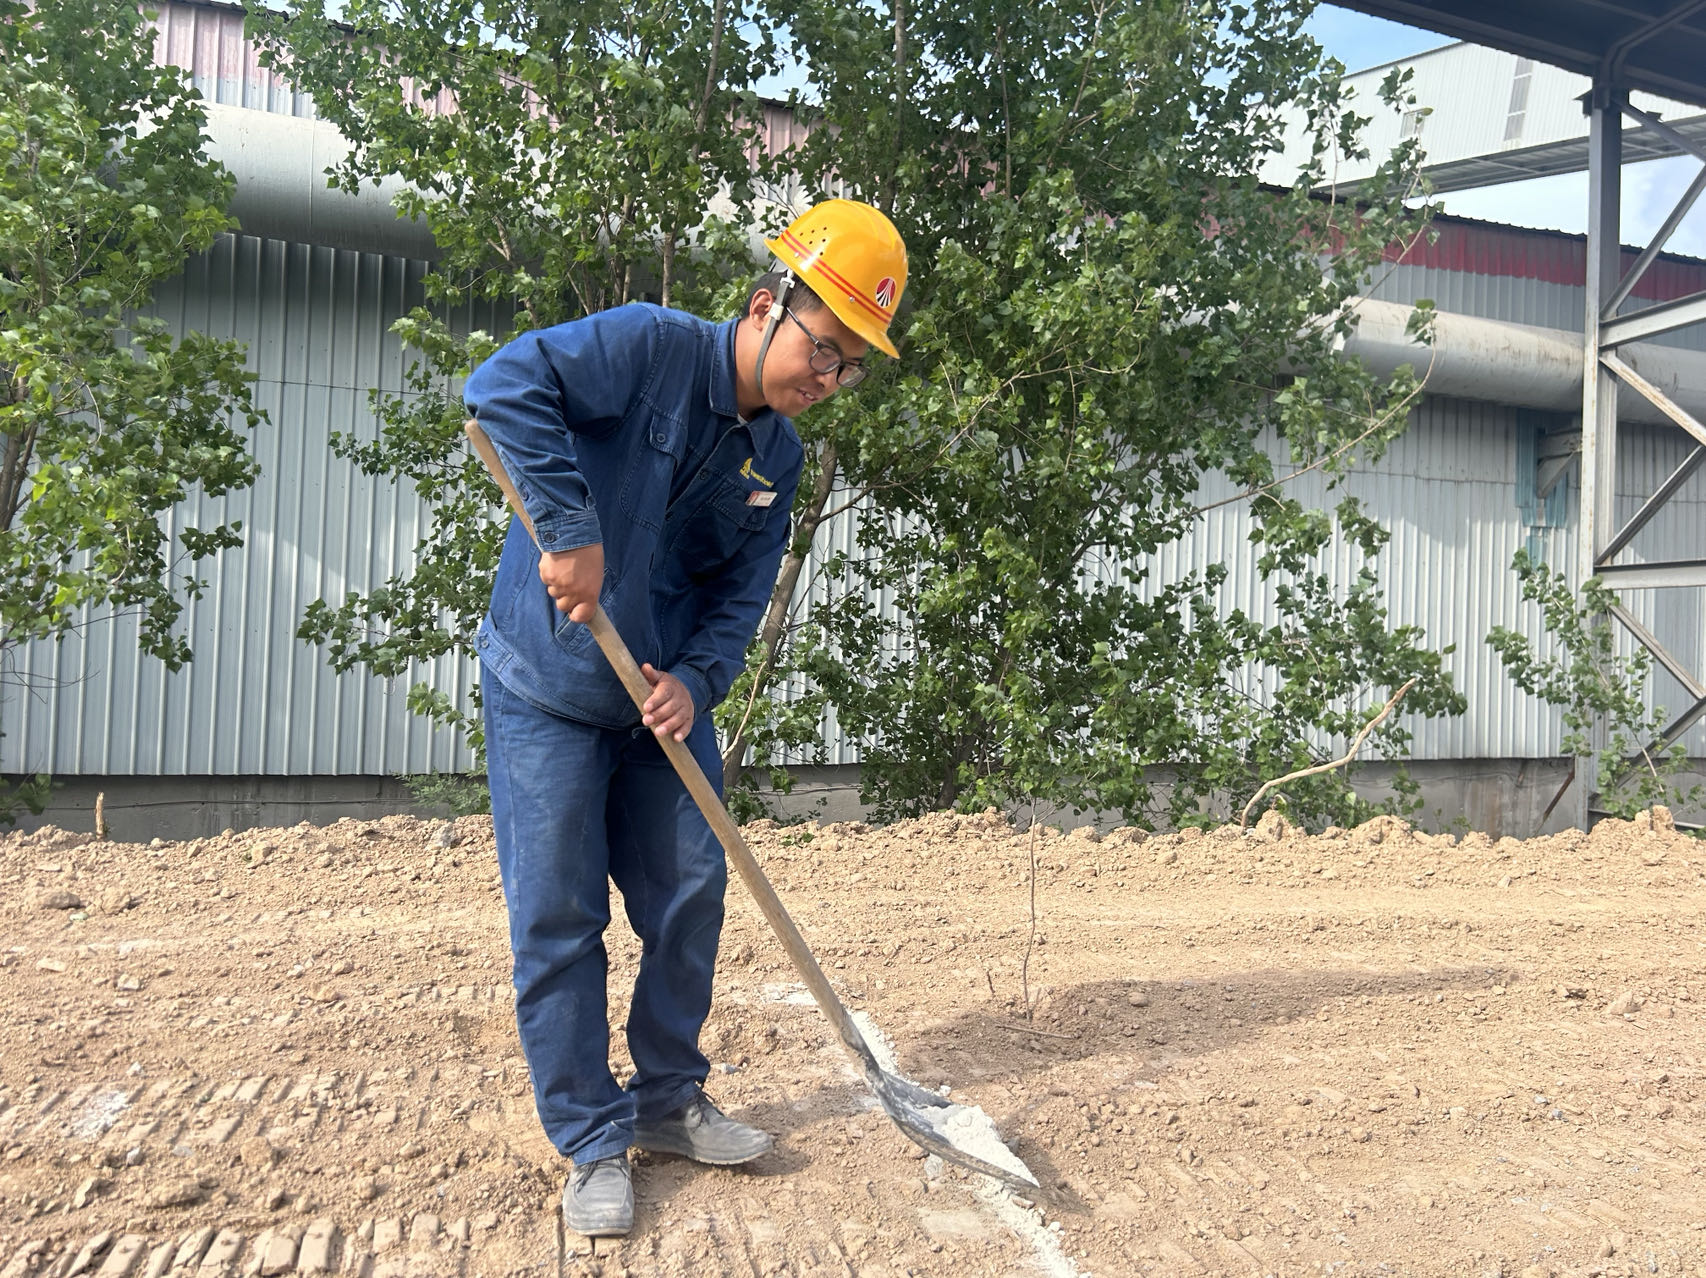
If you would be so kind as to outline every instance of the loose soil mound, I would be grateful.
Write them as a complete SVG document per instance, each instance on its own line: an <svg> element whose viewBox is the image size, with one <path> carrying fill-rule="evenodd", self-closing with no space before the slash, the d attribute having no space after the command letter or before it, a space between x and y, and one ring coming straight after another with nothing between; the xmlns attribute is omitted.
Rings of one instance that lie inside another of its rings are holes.
<svg viewBox="0 0 1706 1278"><path fill-rule="evenodd" d="M49 830L0 842L0 1278L259 1274L1106 1275L1133 1274L1706 1275L1706 1173L1703 1168L1706 848L1675 833L1662 810L1639 821L1527 841L1425 836L1392 819L1306 838L1272 815L1255 829L1159 836L1015 831L1000 815L939 816L874 830L857 824L748 827L750 840L842 994L892 1039L905 1072L986 1109L1045 1186L1033 1202L923 1158L872 1105L751 904L732 887L717 1003L705 1037L723 1107L778 1133L778 1150L746 1171L640 1156L635 1236L594 1247L556 1224L563 1165L539 1133L511 1016L505 927L488 820L344 822L141 847ZM619 920L611 929L612 1024L621 1025L639 946Z"/></svg>

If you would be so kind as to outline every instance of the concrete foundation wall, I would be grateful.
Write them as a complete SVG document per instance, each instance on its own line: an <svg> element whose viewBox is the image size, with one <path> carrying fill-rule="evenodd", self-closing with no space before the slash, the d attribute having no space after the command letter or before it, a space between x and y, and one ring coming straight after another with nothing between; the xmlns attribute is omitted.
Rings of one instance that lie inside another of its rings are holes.
<svg viewBox="0 0 1706 1278"><path fill-rule="evenodd" d="M74 777L56 783L51 803L40 816L24 816L15 828L26 831L50 824L72 831L92 832L97 794L101 796L108 837L116 841L145 843L154 838L177 841L213 836L225 830L294 825L303 821L322 826L345 816L367 819L402 812L426 812L399 780L386 776L275 777L271 776L189 776L185 777Z"/></svg>
<svg viewBox="0 0 1706 1278"><path fill-rule="evenodd" d="M1527 838L1568 828L1569 794L1554 803L1571 772L1568 759L1474 759L1411 762L1406 769L1419 786L1423 806L1413 823L1431 832L1485 831L1492 837ZM795 769L795 787L789 795L763 794L780 819L814 818L822 821L867 819L870 813L858 799L858 765ZM1069 811L1038 807L1038 820L1067 829L1090 825L1106 830L1123 823L1119 815ZM1358 793L1375 802L1391 797L1393 766L1376 763L1360 765L1356 782ZM1690 770L1679 778L1681 790L1706 784L1706 760L1694 759ZM1706 823L1706 805L1676 810L1677 820L1697 824ZM1026 813L1011 814L1022 822Z"/></svg>
<svg viewBox="0 0 1706 1278"><path fill-rule="evenodd" d="M398 778L382 776L331 777L75 777L56 785L51 805L41 816L21 819L16 828L28 831L49 824L74 831L93 831L96 797L100 794L109 837L117 841L183 840L256 827L330 823L343 816L367 819L396 813L445 814L419 802ZM1415 824L1434 832L1484 831L1492 836L1525 838L1566 828L1569 803L1553 801L1570 774L1568 759L1416 761L1407 768L1421 788L1423 805ZM795 768L795 786L789 795L760 792L778 819L869 820L872 813L858 798L858 765ZM1122 823L1117 815L1038 808L1038 820L1067 829L1090 824L1106 829ZM1370 763L1358 769L1358 791L1374 801L1390 796L1390 766ZM1706 760L1695 760L1683 787L1706 783ZM1706 808L1677 810L1678 820L1706 823Z"/></svg>

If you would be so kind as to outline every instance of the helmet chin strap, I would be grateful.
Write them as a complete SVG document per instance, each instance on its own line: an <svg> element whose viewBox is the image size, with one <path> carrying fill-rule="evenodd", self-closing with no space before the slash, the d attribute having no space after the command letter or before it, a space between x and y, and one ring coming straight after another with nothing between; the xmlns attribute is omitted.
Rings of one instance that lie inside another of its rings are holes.
<svg viewBox="0 0 1706 1278"><path fill-rule="evenodd" d="M763 374L765 359L773 337L786 306L788 297L795 282L791 271L784 271L778 289L770 308L755 365L755 382L760 398L768 402L764 391Z"/></svg>

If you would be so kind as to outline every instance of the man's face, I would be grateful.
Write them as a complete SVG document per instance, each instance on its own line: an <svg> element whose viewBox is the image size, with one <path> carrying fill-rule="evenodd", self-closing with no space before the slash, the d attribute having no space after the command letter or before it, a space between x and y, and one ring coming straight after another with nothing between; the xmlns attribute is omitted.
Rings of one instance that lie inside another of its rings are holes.
<svg viewBox="0 0 1706 1278"><path fill-rule="evenodd" d="M814 355L819 367L830 363L830 352L849 362L862 361L869 346L826 308L776 310L774 300L761 293L754 301L753 314L766 317L773 312L778 317L776 330L764 362L762 391L771 409L788 417L796 417L812 405L832 397L839 388L839 370L820 372L813 368Z"/></svg>

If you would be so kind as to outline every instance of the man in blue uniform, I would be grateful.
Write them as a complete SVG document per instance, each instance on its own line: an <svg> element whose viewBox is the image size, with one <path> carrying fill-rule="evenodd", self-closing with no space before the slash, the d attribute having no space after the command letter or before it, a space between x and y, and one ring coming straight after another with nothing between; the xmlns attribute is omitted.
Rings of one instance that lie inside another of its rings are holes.
<svg viewBox="0 0 1706 1278"><path fill-rule="evenodd" d="M790 418L863 378L868 346L896 353L886 333L906 281L905 249L892 224L871 206L839 199L815 206L768 245L785 268L760 280L741 315L721 326L652 305L633 304L519 337L494 354L467 380L465 402L494 444L537 531L540 549L513 519L478 640L494 828L510 923L518 1026L544 1130L573 1165L562 1203L567 1226L589 1236L618 1236L632 1229L631 1144L721 1166L747 1163L772 1148L769 1135L721 1114L701 1090L709 1068L697 1040L709 1009L727 873L720 847L654 738L665 733L686 744L714 784L722 777L711 713L731 686L774 584L803 458ZM610 1073L606 992L610 880L643 947L626 1030L635 1074L621 1086ZM601 603L653 689L637 712L584 625Z"/></svg>

